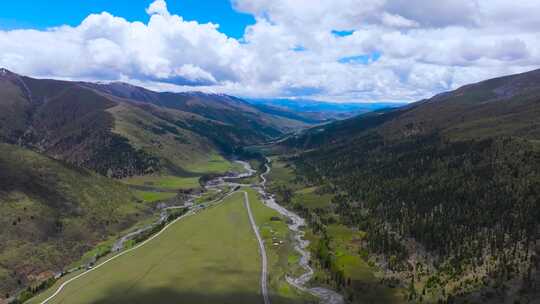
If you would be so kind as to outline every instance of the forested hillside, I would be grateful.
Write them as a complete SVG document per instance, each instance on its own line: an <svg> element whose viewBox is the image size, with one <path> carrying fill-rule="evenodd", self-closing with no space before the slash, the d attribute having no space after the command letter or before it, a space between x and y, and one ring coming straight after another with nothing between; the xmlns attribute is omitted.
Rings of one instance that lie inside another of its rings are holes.
<svg viewBox="0 0 540 304"><path fill-rule="evenodd" d="M336 197L331 201L342 223L366 232L365 246L387 272L387 278L398 278L408 289L408 299L415 301L447 301L465 299L481 302L501 302L509 298L520 302L538 292L540 285L538 272L540 248L539 244L540 204L540 155L538 113L540 109L540 70L528 73L506 77L468 86L390 112L370 114L316 129L289 140L286 144L298 154L289 159L300 179L309 184L321 186Z"/></svg>

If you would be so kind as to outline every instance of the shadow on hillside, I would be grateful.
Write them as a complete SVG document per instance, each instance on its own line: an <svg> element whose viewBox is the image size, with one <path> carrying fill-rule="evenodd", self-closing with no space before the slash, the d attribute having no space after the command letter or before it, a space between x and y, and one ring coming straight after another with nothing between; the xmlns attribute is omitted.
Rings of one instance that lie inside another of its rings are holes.
<svg viewBox="0 0 540 304"><path fill-rule="evenodd" d="M145 304L149 303L170 304L253 304L263 304L263 299L260 294L235 292L219 294L208 294L197 291L179 291L166 288L159 288L151 290L146 290L142 291L137 289L137 287L119 286L114 286L97 300L92 302L92 304ZM281 297L271 296L271 304L307 304L308 302L289 299Z"/></svg>

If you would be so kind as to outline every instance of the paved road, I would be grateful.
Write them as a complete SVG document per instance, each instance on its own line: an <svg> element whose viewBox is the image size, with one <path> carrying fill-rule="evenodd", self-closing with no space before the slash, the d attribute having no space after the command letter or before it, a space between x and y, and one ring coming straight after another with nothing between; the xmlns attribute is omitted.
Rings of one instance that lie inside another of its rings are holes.
<svg viewBox="0 0 540 304"><path fill-rule="evenodd" d="M262 261L261 282L261 292L263 296L264 302L266 304L270 304L270 300L268 294L267 280L268 276L267 263L267 256L264 244L253 216L250 206L249 198L247 192L244 191L244 202L248 213L252 228L257 238L259 245L259 249Z"/></svg>

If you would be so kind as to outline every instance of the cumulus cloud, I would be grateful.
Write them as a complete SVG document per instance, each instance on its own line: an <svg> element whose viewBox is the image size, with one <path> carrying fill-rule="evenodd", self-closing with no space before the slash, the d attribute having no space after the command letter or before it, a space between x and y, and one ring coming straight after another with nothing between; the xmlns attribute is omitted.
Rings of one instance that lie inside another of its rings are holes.
<svg viewBox="0 0 540 304"><path fill-rule="evenodd" d="M435 1L415 0L393 0L385 2L384 9L389 12L413 21L425 27L467 26L476 25L479 17L478 15L479 1L488 2L485 0L439 0Z"/></svg>
<svg viewBox="0 0 540 304"><path fill-rule="evenodd" d="M404 17L400 15L396 15L385 12L384 12L381 19L382 23L387 26L392 27L418 27L419 23L416 21L411 20Z"/></svg>
<svg viewBox="0 0 540 304"><path fill-rule="evenodd" d="M56 76L78 78L109 78L113 80L119 78L196 84L200 81L205 84L214 83L218 81L237 81L237 75L234 68L236 56L243 53L239 42L219 32L214 24L202 24L192 21L184 21L182 17L169 14L165 1L159 0L150 5L147 11L151 16L148 24L137 22L129 22L122 18L113 16L108 13L94 14L89 16L77 27L62 26L44 31L28 30L0 31L0 64L21 73L39 76Z"/></svg>
<svg viewBox="0 0 540 304"><path fill-rule="evenodd" d="M93 80L122 80L160 90L199 90L226 93L250 97L303 97L340 101L410 101L420 99L467 83L505 74L529 70L540 66L540 23L533 12L540 10L540 3L526 0L442 0L438 1L400 0L230 0L236 10L254 15L256 23L247 27L242 39L234 39L221 32L217 24L189 21L168 11L166 0L156 0L145 10L150 18L148 22L130 22L119 16L104 13L90 15L77 26L61 26L42 31L25 29L0 31L0 65L20 73L35 76Z"/></svg>
<svg viewBox="0 0 540 304"><path fill-rule="evenodd" d="M165 15L169 15L168 9L165 0L157 0L150 4L150 5L146 10L146 12L150 15L154 14Z"/></svg>

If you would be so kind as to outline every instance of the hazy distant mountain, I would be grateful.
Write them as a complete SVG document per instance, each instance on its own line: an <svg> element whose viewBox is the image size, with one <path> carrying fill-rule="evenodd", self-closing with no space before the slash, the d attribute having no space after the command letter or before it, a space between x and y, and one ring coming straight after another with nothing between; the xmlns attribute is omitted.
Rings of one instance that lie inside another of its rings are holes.
<svg viewBox="0 0 540 304"><path fill-rule="evenodd" d="M360 114L382 109L387 108L394 108L403 106L406 103L346 103L324 102L315 100L299 99L247 99L248 102L254 105L264 112L269 111L276 108L300 114L315 121L325 121L337 119L345 119Z"/></svg>

